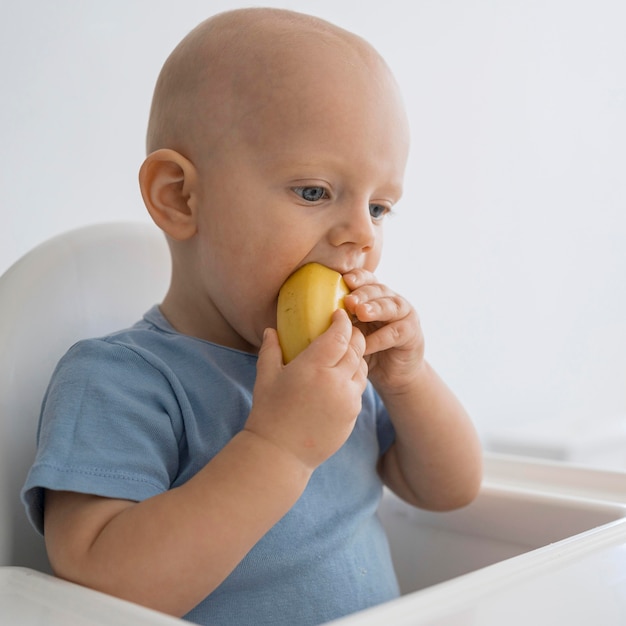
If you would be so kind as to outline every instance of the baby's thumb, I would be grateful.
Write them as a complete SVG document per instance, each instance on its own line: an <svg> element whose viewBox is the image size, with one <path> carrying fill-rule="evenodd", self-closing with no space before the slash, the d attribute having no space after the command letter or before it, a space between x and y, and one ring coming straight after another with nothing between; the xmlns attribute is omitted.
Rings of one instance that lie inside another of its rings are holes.
<svg viewBox="0 0 626 626"><path fill-rule="evenodd" d="M261 368L262 369L267 367L272 368L279 368L282 364L282 351L279 343L277 331L272 328L266 328L263 335L263 340L258 355L257 369Z"/></svg>

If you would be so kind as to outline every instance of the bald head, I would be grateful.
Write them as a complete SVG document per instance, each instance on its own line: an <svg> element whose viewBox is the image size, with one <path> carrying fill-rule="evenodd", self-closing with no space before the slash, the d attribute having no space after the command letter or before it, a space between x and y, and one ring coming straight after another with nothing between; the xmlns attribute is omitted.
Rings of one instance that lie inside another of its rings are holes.
<svg viewBox="0 0 626 626"><path fill-rule="evenodd" d="M365 80L372 81L392 79L382 59L369 44L357 36L318 18L280 9L242 9L219 14L205 21L188 34L174 50L164 65L155 88L147 135L147 151L152 152L160 148L170 148L194 160L231 134L254 133L270 114L276 115L280 106L290 106L296 113L305 92L314 99L316 90L328 89L327 74L332 71L351 76L362 75Z"/></svg>

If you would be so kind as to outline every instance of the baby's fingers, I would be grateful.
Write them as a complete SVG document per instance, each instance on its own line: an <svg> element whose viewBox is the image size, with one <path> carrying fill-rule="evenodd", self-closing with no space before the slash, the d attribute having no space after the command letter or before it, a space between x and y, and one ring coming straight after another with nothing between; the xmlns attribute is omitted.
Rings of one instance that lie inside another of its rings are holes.
<svg viewBox="0 0 626 626"><path fill-rule="evenodd" d="M400 323L393 323L380 326L374 331L367 335L366 343L365 356L369 355L395 347L399 347L403 334Z"/></svg>
<svg viewBox="0 0 626 626"><path fill-rule="evenodd" d="M349 372L354 380L360 377L361 370L365 367L365 378L367 375L367 366L363 358L366 350L366 340L362 332L355 326L351 326L352 333L348 348L338 365L344 366Z"/></svg>
<svg viewBox="0 0 626 626"><path fill-rule="evenodd" d="M366 346L364 345L363 355L359 358L359 362L357 368L352 377L352 380L363 388L364 391L367 382L369 371L368 364L364 357L365 353ZM365 337L363 340L365 344Z"/></svg>
<svg viewBox="0 0 626 626"><path fill-rule="evenodd" d="M356 296L352 306L353 313L360 322L391 322L402 319L410 315L412 311L411 305L402 297L394 293L380 296L377 293L365 294L361 292Z"/></svg>
<svg viewBox="0 0 626 626"><path fill-rule="evenodd" d="M319 365L326 367L333 367L340 363L345 357L347 353L353 351L353 336L354 328L347 314L344 310L338 310L333 313L330 326L324 333L314 340L303 354L317 361Z"/></svg>
<svg viewBox="0 0 626 626"><path fill-rule="evenodd" d="M368 371L368 364L364 358L366 347L366 339L360 329L352 325L352 332L350 340L346 350L343 356L337 363L335 367L342 370L347 378L351 379L356 385L354 389L362 393L365 389L367 383Z"/></svg>

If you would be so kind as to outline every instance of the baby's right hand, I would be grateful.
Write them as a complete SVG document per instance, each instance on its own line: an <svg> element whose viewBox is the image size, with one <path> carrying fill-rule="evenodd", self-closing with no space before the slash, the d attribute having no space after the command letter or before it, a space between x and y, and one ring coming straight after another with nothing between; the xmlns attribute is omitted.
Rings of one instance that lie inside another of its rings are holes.
<svg viewBox="0 0 626 626"><path fill-rule="evenodd" d="M363 357L365 346L364 336L351 322L344 310L334 312L330 328L315 340L288 365L284 365L276 331L272 329L266 330L257 365L257 377L253 394L253 406L245 428L295 456L312 471L341 447L352 431L361 407L361 398L367 383L367 365Z"/></svg>

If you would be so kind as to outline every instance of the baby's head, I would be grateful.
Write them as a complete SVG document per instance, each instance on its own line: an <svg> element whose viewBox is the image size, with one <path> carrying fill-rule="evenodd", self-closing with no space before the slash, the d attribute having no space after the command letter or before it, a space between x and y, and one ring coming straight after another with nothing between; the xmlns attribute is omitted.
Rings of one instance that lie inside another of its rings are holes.
<svg viewBox="0 0 626 626"><path fill-rule="evenodd" d="M274 325L277 292L285 278L305 262L316 261L344 272L359 266L374 270L380 259L383 217L400 196L408 149L408 128L399 90L385 62L367 42L346 31L314 17L277 9L243 9L220 14L200 24L179 45L166 61L156 86L147 135L148 156L140 173L142 194L153 219L169 238L173 261L172 286L163 304L164 312L181 331L253 352L260 345L263 328Z"/></svg>
<svg viewBox="0 0 626 626"><path fill-rule="evenodd" d="M336 88L334 80L343 74L346 88L350 83L356 98L367 97L367 93L376 93L372 83L388 72L383 60L367 42L353 34L315 17L279 9L241 9L220 14L203 22L184 39L166 61L156 84L148 130L147 143L148 154L160 148L170 148L182 151L190 158L206 157L212 147L219 150L217 143L223 140L229 141L232 132L255 134L259 127L266 125L269 131L276 122L284 121L283 113L306 104L318 105L319 97Z"/></svg>

